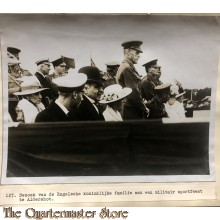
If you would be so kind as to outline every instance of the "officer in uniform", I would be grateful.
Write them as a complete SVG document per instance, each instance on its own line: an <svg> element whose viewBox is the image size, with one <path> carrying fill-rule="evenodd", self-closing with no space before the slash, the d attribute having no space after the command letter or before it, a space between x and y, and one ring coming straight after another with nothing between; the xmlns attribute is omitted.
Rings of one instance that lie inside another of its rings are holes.
<svg viewBox="0 0 220 220"><path fill-rule="evenodd" d="M7 54L8 58L17 58L15 59L20 60L19 54L21 51L20 49L12 47L7 47ZM20 67L20 64L19 66L19 71L22 77L23 76L32 76L32 75L29 71L24 69Z"/></svg>
<svg viewBox="0 0 220 220"><path fill-rule="evenodd" d="M142 97L147 101L151 100L155 95L155 90L153 89L157 86L162 84L162 83L159 79L161 75L161 67L157 65L158 60L157 59L146 63L143 65L145 68L147 75L143 77L142 81L141 82L141 87Z"/></svg>
<svg viewBox="0 0 220 220"><path fill-rule="evenodd" d="M75 62L74 58L64 57L66 56L61 56L61 58L59 58L51 62L53 65L54 69L54 73L50 75L53 79L61 76L67 75L70 68L74 69L75 67Z"/></svg>
<svg viewBox="0 0 220 220"><path fill-rule="evenodd" d="M13 57L15 57L18 61L20 58L19 57L19 53L22 51L20 49L12 47L7 47L7 53L8 57L14 58ZM12 57L10 56L14 56Z"/></svg>
<svg viewBox="0 0 220 220"><path fill-rule="evenodd" d="M165 103L169 100L170 96L170 91L171 83L165 83L167 84L162 84L154 88L155 92L155 96L146 104L150 111L149 114L149 119L159 119L164 117L168 117L167 113L165 109Z"/></svg>
<svg viewBox="0 0 220 220"><path fill-rule="evenodd" d="M50 83L51 84L51 88L53 96L53 100L55 100L58 96L58 89L57 85L52 82L53 80L54 79L63 76L67 75L70 68L75 68L75 63L73 58L69 58L62 56L61 57L51 62L54 68L54 72L51 74L46 76L47 79Z"/></svg>
<svg viewBox="0 0 220 220"><path fill-rule="evenodd" d="M141 82L141 77L138 73L133 64L137 64L138 60L140 57L140 53L142 53L140 46L143 43L140 41L130 41L122 44L122 45L124 49L124 59L119 68L116 75L116 82L122 86L124 89L124 87L128 87L132 89L132 93L128 96L127 95L126 100L122 108L122 116L125 120L144 119L145 115L149 114L148 113L148 109L143 102L141 94L140 86Z"/></svg>
<svg viewBox="0 0 220 220"><path fill-rule="evenodd" d="M13 121L16 121L17 115L15 109L17 105L18 101L18 98L15 97L13 93L15 92L19 92L21 88L21 77L22 77L19 71L19 65L20 63L18 59L14 57L15 58L8 58L8 95L9 105L8 110L11 117Z"/></svg>
<svg viewBox="0 0 220 220"><path fill-rule="evenodd" d="M103 88L105 88L110 85L116 84L116 74L120 65L119 63L115 61L110 61L112 62L109 62L105 64L106 66L106 71L102 77L103 81Z"/></svg>

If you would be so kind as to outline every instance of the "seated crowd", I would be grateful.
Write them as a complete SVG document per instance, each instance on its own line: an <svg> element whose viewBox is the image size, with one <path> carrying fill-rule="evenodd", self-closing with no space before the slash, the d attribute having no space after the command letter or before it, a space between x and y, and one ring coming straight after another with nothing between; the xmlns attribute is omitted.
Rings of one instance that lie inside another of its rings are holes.
<svg viewBox="0 0 220 220"><path fill-rule="evenodd" d="M78 73L72 74L68 72L70 68L75 68L75 64L74 59L62 56L51 63L49 59L41 59L36 62L37 70L35 74L21 68L19 57L20 50L16 48L8 47L8 73L9 115L11 121L23 123L48 122L73 121L118 121L140 119L146 120L151 119L159 119L164 117L175 118L186 118L186 110L183 99L184 91L180 83L176 80L174 84L168 83L163 83L160 81L161 73L161 68L157 63L158 60L153 60L143 65L146 72L146 76L142 77L138 74L134 66L140 56L139 53L143 53L139 46L143 43L139 41L131 41L123 43L125 57L122 63L114 62L106 63L107 72L103 73L96 66L85 66L79 69ZM49 73L52 64L54 70L52 74Z"/></svg>

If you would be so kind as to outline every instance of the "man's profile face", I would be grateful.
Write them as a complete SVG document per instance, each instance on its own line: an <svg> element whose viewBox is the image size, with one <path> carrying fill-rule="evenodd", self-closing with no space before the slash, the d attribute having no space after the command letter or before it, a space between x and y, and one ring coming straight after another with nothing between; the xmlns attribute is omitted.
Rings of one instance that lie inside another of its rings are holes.
<svg viewBox="0 0 220 220"><path fill-rule="evenodd" d="M136 50L132 49L129 49L129 57L130 61L134 64L137 64L140 57L140 52Z"/></svg>
<svg viewBox="0 0 220 220"><path fill-rule="evenodd" d="M67 71L66 70L66 65L64 62L59 65L55 67L56 74L57 73L59 76L63 76L67 74L69 72Z"/></svg>
<svg viewBox="0 0 220 220"><path fill-rule="evenodd" d="M84 94L88 96L90 98L96 101L99 101L103 92L101 91L103 91L102 87L96 84L85 84L84 90Z"/></svg>
<svg viewBox="0 0 220 220"><path fill-rule="evenodd" d="M44 63L42 64L41 64L40 68L41 72L45 75L48 75L50 70L50 64L48 63Z"/></svg>
<svg viewBox="0 0 220 220"><path fill-rule="evenodd" d="M161 67L156 65L152 66L148 69L149 74L150 73L152 73L150 74L156 78L160 78L161 74Z"/></svg>

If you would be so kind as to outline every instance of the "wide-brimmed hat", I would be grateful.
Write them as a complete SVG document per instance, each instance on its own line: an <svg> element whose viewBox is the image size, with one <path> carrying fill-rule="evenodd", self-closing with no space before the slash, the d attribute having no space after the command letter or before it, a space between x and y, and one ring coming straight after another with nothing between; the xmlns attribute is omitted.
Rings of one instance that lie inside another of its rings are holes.
<svg viewBox="0 0 220 220"><path fill-rule="evenodd" d="M132 89L127 87L123 88L118 84L114 84L109 86L104 89L104 94L100 102L99 100L99 103L105 104L117 101L124 98L129 95L132 91Z"/></svg>
<svg viewBox="0 0 220 220"><path fill-rule="evenodd" d="M37 79L35 76L31 76L23 82L21 84L21 91L19 92L12 93L15 95L28 95L40 92L46 89L49 89L47 88L42 88Z"/></svg>
<svg viewBox="0 0 220 220"><path fill-rule="evenodd" d="M100 71L97 67L91 66L87 66L80 68L78 72L79 73L83 73L87 75L87 79L88 78L86 83L94 83L100 86L102 86L102 83Z"/></svg>

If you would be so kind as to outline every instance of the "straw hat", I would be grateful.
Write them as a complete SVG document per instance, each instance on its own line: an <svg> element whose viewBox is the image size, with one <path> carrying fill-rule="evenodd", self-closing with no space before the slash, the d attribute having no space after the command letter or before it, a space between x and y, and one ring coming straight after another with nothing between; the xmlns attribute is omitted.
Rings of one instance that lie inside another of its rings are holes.
<svg viewBox="0 0 220 220"><path fill-rule="evenodd" d="M25 80L25 81L21 83L21 91L19 92L12 93L15 95L28 95L32 94L37 93L46 89L49 89L47 88L42 88L36 78L37 77L31 76L29 77Z"/></svg>
<svg viewBox="0 0 220 220"><path fill-rule="evenodd" d="M126 88L128 87L123 88L118 84L114 84L109 86L104 89L104 94L101 101L98 102L104 104L105 104L117 101L124 98L129 95L132 91L132 89L130 88Z"/></svg>

